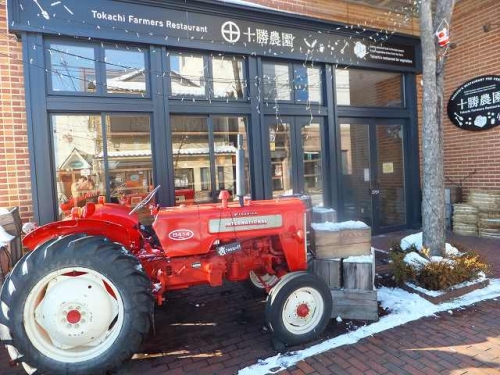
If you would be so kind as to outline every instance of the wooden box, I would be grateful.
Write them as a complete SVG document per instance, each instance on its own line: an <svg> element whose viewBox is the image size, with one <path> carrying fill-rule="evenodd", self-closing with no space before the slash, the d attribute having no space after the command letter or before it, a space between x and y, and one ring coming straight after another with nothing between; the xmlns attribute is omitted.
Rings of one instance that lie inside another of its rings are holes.
<svg viewBox="0 0 500 375"><path fill-rule="evenodd" d="M314 235L315 255L317 259L326 259L343 258L351 256L368 255L371 253L371 230L368 226L367 228L351 229L345 229L336 231L322 230L313 230Z"/></svg>
<svg viewBox="0 0 500 375"><path fill-rule="evenodd" d="M341 259L324 260L316 259L314 261L314 273L322 279L327 284L330 289L336 289L341 288L342 267L342 263Z"/></svg>
<svg viewBox="0 0 500 375"><path fill-rule="evenodd" d="M377 290L367 291L337 290L331 290L333 302L332 318L340 317L343 319L365 320L378 321L378 311Z"/></svg>
<svg viewBox="0 0 500 375"><path fill-rule="evenodd" d="M357 261L356 257L344 259L343 264L343 289L368 291L372 291L374 287L374 261L373 256L367 257L373 259L370 261Z"/></svg>

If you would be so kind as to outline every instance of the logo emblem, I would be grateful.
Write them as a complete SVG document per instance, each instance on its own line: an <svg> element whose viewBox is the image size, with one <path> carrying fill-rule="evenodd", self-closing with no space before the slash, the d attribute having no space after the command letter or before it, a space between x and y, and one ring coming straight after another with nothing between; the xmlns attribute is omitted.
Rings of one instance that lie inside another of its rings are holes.
<svg viewBox="0 0 500 375"><path fill-rule="evenodd" d="M365 57L368 52L366 47L363 43L359 42L356 42L354 48L354 52L357 57L362 59L363 58Z"/></svg>
<svg viewBox="0 0 500 375"><path fill-rule="evenodd" d="M194 236L194 232L190 230L186 229L178 229L169 233L168 236L171 240L180 241L188 240Z"/></svg>
<svg viewBox="0 0 500 375"><path fill-rule="evenodd" d="M227 21L222 25L221 30L222 35L225 40L230 43L235 43L240 39L240 35L241 35L239 26L235 23L231 21Z"/></svg>

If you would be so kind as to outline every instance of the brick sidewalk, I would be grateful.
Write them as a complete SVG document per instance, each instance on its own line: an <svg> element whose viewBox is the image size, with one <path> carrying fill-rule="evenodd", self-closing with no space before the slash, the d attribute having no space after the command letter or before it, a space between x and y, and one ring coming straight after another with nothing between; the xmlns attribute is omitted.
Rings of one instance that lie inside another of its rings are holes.
<svg viewBox="0 0 500 375"><path fill-rule="evenodd" d="M156 335L150 334L140 351L138 359L119 371L118 375L139 374L143 375L156 374L234 374L241 368L276 354L271 345L270 334L264 328L264 300L251 297L240 284L228 284L220 288L200 287L169 294L167 304L156 309ZM500 301L487 301L453 314L441 313L439 319L427 318L378 334L355 345L342 347L306 360L296 367L288 369L284 374L318 373L323 374L356 374L411 373L418 374L445 373L461 374L474 368L482 374L498 373L500 350ZM346 321L338 323L333 319L320 341L339 335L365 323L360 321ZM499 257L494 253L500 241L475 239L470 241L480 249L487 248L485 255L489 258L494 255L494 263L499 264ZM9 367L7 351L2 347L0 351L0 375L19 375L24 373L21 369ZM374 238L375 246L380 243L386 242L387 237ZM495 276L499 277L499 267L495 267ZM303 347L293 347L289 350L297 350Z"/></svg>
<svg viewBox="0 0 500 375"><path fill-rule="evenodd" d="M356 344L334 349L307 359L280 373L281 375L326 374L342 375L347 374L399 374L403 375L456 374L500 374L500 301L490 300L462 310L454 310L452 315L447 312L441 313L436 317L424 318L362 340Z"/></svg>

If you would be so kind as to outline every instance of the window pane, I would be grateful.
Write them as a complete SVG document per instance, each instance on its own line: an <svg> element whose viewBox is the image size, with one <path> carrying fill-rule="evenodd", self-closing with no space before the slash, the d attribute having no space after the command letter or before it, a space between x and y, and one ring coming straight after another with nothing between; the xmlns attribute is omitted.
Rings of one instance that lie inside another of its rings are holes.
<svg viewBox="0 0 500 375"><path fill-rule="evenodd" d="M145 53L137 50L113 49L105 49L106 77L107 93L142 94L146 93Z"/></svg>
<svg viewBox="0 0 500 375"><path fill-rule="evenodd" d="M365 106L400 107L404 106L402 95L402 75L398 73L393 73L351 69L336 69L336 92L338 105Z"/></svg>
<svg viewBox="0 0 500 375"><path fill-rule="evenodd" d="M264 100L268 101L279 100L291 101L291 92L289 68L289 64L263 63L263 80Z"/></svg>
<svg viewBox="0 0 500 375"><path fill-rule="evenodd" d="M244 79L243 71L244 67L244 59L233 57L227 57L222 56L212 58L213 82L213 97L218 98L241 99L245 97L246 86L246 82Z"/></svg>
<svg viewBox="0 0 500 375"><path fill-rule="evenodd" d="M61 115L51 115L51 120L53 129L54 161L58 199L58 210L60 219L69 214L72 207L84 206L87 201L96 201L98 194L105 194L105 178L102 160L102 150L103 142L101 129L101 117L97 115Z"/></svg>
<svg viewBox="0 0 500 375"><path fill-rule="evenodd" d="M286 194L293 194L292 177L291 127L289 123L280 121L271 123L269 128L271 163L272 188L274 197Z"/></svg>
<svg viewBox="0 0 500 375"><path fill-rule="evenodd" d="M210 159L209 150L209 137L207 121L205 117L171 116L172 136L173 162L175 184L175 197L177 203L199 203L208 202L212 201L211 190Z"/></svg>
<svg viewBox="0 0 500 375"><path fill-rule="evenodd" d="M321 101L322 86L321 79L321 68L310 67L296 66L294 69L294 85L296 101L299 103L304 103L311 102L320 103Z"/></svg>
<svg viewBox="0 0 500 375"><path fill-rule="evenodd" d="M51 81L52 91L81 92L96 92L95 56L93 47L74 46L52 43L50 43L48 50L50 58Z"/></svg>
<svg viewBox="0 0 500 375"><path fill-rule="evenodd" d="M304 177L304 192L312 197L312 201L314 206L322 205L323 201L322 161L321 138L321 126L319 121L312 121L309 123L303 124L301 129L303 149Z"/></svg>
<svg viewBox="0 0 500 375"><path fill-rule="evenodd" d="M218 191L224 189L229 191L234 199L236 192L236 164L237 134L243 134L243 147L245 151L245 189L247 194L250 194L250 175L249 166L246 117L213 117L214 139L214 148L216 159L215 163L217 170L216 178Z"/></svg>
<svg viewBox="0 0 500 375"><path fill-rule="evenodd" d="M188 55L177 53L170 53L170 64L171 92L172 96L205 96L205 74L204 59L202 55Z"/></svg>
<svg viewBox="0 0 500 375"><path fill-rule="evenodd" d="M109 172L111 194L112 200L117 201L122 204L133 207L142 200L153 187L151 143L150 126L150 116L122 115L112 115L106 116L107 134L107 165ZM148 215L147 206L141 213Z"/></svg>

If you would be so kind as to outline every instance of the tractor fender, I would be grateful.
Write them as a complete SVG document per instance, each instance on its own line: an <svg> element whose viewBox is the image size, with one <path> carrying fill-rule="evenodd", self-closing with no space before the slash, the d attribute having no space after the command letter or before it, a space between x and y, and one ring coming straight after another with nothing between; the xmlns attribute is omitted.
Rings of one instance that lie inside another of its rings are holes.
<svg viewBox="0 0 500 375"><path fill-rule="evenodd" d="M88 235L103 236L114 242L120 243L128 249L133 251L139 249L140 245L141 235L138 229L134 227L128 227L108 221L87 219L70 219L47 224L39 227L25 236L23 240L23 245L32 251L38 246L54 238L69 234L84 233Z"/></svg>

